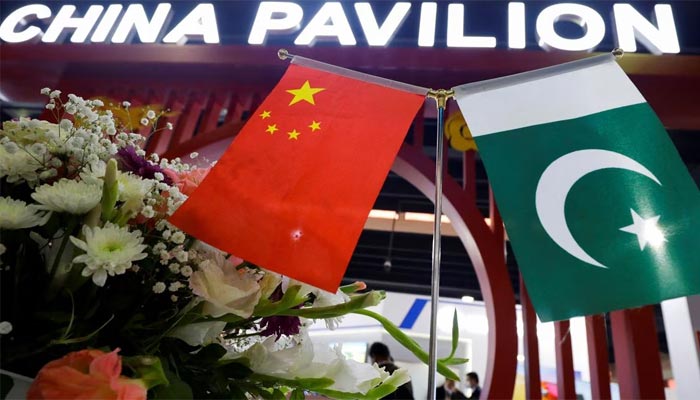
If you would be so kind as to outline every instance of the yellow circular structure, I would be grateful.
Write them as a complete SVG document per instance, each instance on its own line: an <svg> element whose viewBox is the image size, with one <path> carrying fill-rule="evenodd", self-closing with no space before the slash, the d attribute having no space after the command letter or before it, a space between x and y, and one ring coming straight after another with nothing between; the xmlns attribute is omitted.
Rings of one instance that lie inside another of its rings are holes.
<svg viewBox="0 0 700 400"><path fill-rule="evenodd" d="M449 141L451 147L457 150L462 151L477 150L477 147L467 124L461 112L455 112L449 116L445 124L445 133L446 137Z"/></svg>

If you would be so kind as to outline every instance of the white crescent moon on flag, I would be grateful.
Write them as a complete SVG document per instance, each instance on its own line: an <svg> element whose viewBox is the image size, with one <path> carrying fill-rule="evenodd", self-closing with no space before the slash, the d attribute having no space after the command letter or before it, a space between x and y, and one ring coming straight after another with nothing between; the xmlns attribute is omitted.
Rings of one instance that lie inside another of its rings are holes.
<svg viewBox="0 0 700 400"><path fill-rule="evenodd" d="M660 185L660 181L645 167L636 161L624 155L612 151L596 149L588 149L571 152L557 159L548 166L542 174L538 183L536 191L536 210L540 221L546 232L556 244L568 253L580 260L592 265L603 268L607 268L584 251L572 235L565 216L565 203L569 192L576 182L591 172L606 169L623 169L635 172L645 176Z"/></svg>

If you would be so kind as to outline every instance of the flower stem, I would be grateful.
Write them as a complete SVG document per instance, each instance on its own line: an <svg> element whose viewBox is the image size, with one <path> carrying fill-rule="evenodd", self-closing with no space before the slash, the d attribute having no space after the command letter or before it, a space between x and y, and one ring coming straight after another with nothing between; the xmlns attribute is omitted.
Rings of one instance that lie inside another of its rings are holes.
<svg viewBox="0 0 700 400"><path fill-rule="evenodd" d="M55 276L61 261L63 253L67 245L70 240L70 237L77 224L77 220L72 217L67 226L62 239L58 252L55 257L54 262L50 271L49 282L52 282Z"/></svg>

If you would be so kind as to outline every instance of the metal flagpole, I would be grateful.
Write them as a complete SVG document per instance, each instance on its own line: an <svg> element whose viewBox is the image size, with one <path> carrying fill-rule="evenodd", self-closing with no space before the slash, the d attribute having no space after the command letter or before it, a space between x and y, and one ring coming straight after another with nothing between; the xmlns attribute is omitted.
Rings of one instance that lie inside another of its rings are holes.
<svg viewBox="0 0 700 400"><path fill-rule="evenodd" d="M443 184L443 165L444 135L444 115L447 99L454 96L454 91L441 89L439 90L432 90L428 93L428 97L435 99L437 107L436 157L433 237L432 256L431 314L430 327L429 360L429 375L428 386L429 400L435 400L436 392L437 348L437 317L439 297L440 279L441 247L442 190Z"/></svg>
<svg viewBox="0 0 700 400"><path fill-rule="evenodd" d="M375 79L381 79L385 84L402 85L403 89L418 93L425 89L428 97L435 99L437 107L436 157L433 240L432 255L431 315L429 357L429 400L435 400L435 389L437 366L437 315L439 298L440 276L441 244L442 191L443 185L444 122L444 114L447 100L454 96L454 91L442 89L428 91L424 88L392 81L380 78ZM281 60L285 60L296 57L284 49L279 49L278 56ZM330 68L348 73L358 74L358 73L328 64L323 64L326 68ZM361 74L366 78L366 74Z"/></svg>

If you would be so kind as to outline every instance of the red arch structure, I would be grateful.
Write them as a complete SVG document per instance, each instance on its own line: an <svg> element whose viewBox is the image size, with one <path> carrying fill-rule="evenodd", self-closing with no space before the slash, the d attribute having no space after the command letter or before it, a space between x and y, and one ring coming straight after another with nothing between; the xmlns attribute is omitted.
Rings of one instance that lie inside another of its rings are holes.
<svg viewBox="0 0 700 400"><path fill-rule="evenodd" d="M219 156L242 126L246 115L253 110L281 75L285 65L275 58L276 49L241 46L69 45L2 44L1 95L17 102L42 101L39 88L49 86L88 97L102 95L118 100L129 99L134 104L160 104L177 112L159 123L173 122L175 131L161 131L148 142L148 149L170 158L198 151L213 160ZM465 152L463 156L463 185L445 173L444 209L464 245L475 268L487 309L489 328L489 346L483 398L512 399L517 363L516 301L505 264L504 229L494 201L490 199L490 222L486 223L475 203L474 152ZM359 48L347 49L317 48L291 51L328 62L423 86L442 87L530 70L580 58L578 54L529 51L432 49L377 49ZM632 54L624 57L622 64L668 128L700 130L700 114L694 109L696 92L700 92L700 56L658 57ZM610 313L616 362L616 372L622 398L660 398L664 396L653 310L649 307ZM427 112L417 116L412 143L404 144L392 169L431 199L434 190L434 162L423 153L423 121ZM593 398L610 399L607 338L603 317L591 316L586 319ZM522 282L520 301L522 306L527 399L541 399L535 315ZM556 324L555 331L559 398L575 398L571 342L567 334L568 320ZM219 125L222 114L225 122Z"/></svg>

